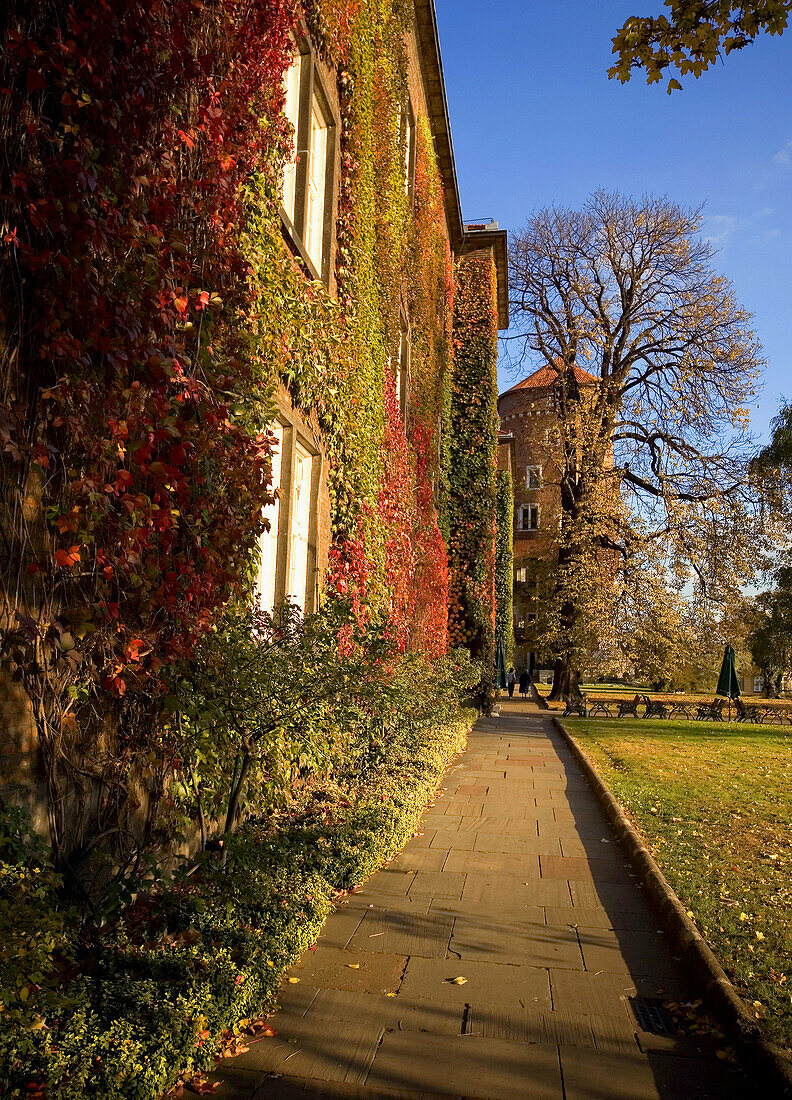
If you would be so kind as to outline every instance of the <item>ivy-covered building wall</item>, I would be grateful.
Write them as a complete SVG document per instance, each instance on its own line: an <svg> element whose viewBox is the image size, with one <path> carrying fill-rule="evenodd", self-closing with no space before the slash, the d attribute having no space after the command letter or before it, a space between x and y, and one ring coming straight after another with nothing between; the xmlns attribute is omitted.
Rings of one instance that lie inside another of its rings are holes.
<svg viewBox="0 0 792 1100"><path fill-rule="evenodd" d="M289 596L309 613L333 598L349 602L361 628L374 623L397 649L439 658L450 643L466 645L491 667L494 605L494 469L491 452L496 330L505 320L505 234L461 221L432 0L255 0L253 4L110 0L99 9L76 5L63 20L46 0L9 5L3 17L3 86L9 89L2 185L4 344L0 423L2 445L2 672L9 722L2 787L42 811L39 822L63 857L97 827L96 813L152 836L164 790L185 765L172 734L182 672L231 603L266 587L266 604ZM112 807L98 794L110 786Z"/></svg>
<svg viewBox="0 0 792 1100"><path fill-rule="evenodd" d="M396 853L411 834L474 716L463 707L481 674L460 645L482 661L485 695L491 686L495 607L495 340L507 317L505 233L462 221L432 0L105 0L98 5L11 0L0 10L0 130L5 151L0 166L0 931L4 993L0 1005L0 1094L152 1100L213 1065L274 994L280 973L315 939L335 899Z"/></svg>
<svg viewBox="0 0 792 1100"><path fill-rule="evenodd" d="M497 473L495 581L496 620L495 627L495 645L502 645L507 669L514 665L513 563L513 519L514 499L513 480L511 471L498 468Z"/></svg>
<svg viewBox="0 0 792 1100"><path fill-rule="evenodd" d="M452 430L449 451L450 498L449 550L450 572L449 636L454 644L466 646L483 665L482 692L486 700L493 692L496 617L495 576L497 424L497 294L496 271L491 253L482 249L463 256L458 262L454 317L454 369L451 402Z"/></svg>

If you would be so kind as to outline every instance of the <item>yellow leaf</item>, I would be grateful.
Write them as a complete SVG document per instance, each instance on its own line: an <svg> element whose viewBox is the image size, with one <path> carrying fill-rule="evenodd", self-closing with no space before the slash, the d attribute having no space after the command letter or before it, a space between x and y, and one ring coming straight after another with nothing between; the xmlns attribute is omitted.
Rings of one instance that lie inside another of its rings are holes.
<svg viewBox="0 0 792 1100"><path fill-rule="evenodd" d="M296 977L289 977L288 979L288 983L291 984L295 984L299 983L300 979Z"/></svg>
<svg viewBox="0 0 792 1100"><path fill-rule="evenodd" d="M467 983L467 978L462 976L458 976L454 978L448 980L453 984L458 985L462 985Z"/></svg>
<svg viewBox="0 0 792 1100"><path fill-rule="evenodd" d="M348 968L353 969L359 969L361 964L357 963L349 963L351 964L346 964Z"/></svg>

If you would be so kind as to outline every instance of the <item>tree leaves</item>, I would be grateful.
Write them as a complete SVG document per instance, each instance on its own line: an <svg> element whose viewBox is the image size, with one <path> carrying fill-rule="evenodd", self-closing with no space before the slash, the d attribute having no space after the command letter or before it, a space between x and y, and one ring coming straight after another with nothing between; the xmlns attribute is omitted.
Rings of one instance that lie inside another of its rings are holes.
<svg viewBox="0 0 792 1100"><path fill-rule="evenodd" d="M664 0L671 16L629 17L613 38L613 53L618 55L618 62L608 70L609 77L618 79L623 83L629 81L633 67L645 69L648 84L658 82L667 68L673 64L682 76L692 74L696 78L719 58L721 47L726 55L751 44L760 33L781 34L786 29L792 0L685 0ZM681 84L673 78L668 84L668 92L681 89Z"/></svg>

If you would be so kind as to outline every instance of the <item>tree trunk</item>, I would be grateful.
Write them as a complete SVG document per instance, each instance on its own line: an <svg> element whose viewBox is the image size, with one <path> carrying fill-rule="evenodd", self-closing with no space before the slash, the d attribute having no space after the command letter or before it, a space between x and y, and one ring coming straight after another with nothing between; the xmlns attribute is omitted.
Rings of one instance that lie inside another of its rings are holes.
<svg viewBox="0 0 792 1100"><path fill-rule="evenodd" d="M557 658L554 665L553 685L549 697L549 701L566 701L570 699L576 701L582 697L579 687L579 671L571 666L568 653L564 658Z"/></svg>

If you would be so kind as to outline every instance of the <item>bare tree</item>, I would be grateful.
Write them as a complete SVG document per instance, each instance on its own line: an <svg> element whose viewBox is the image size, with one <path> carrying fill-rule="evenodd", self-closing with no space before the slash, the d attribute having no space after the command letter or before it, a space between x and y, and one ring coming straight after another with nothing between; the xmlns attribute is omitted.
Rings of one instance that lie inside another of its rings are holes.
<svg viewBox="0 0 792 1100"><path fill-rule="evenodd" d="M588 610L592 588L614 578L618 564L654 540L662 540L664 567L683 584L692 578L701 597L711 599L738 584L747 569L754 510L746 469L751 450L746 406L755 393L762 362L748 313L738 305L729 282L711 269L712 248L698 237L702 216L663 199L647 198L639 202L615 194L596 192L581 211L554 208L538 212L512 241L510 263L515 356L555 370L554 399L562 430L558 458L562 521L554 583L557 610L555 694L576 690L575 668L597 629Z"/></svg>

